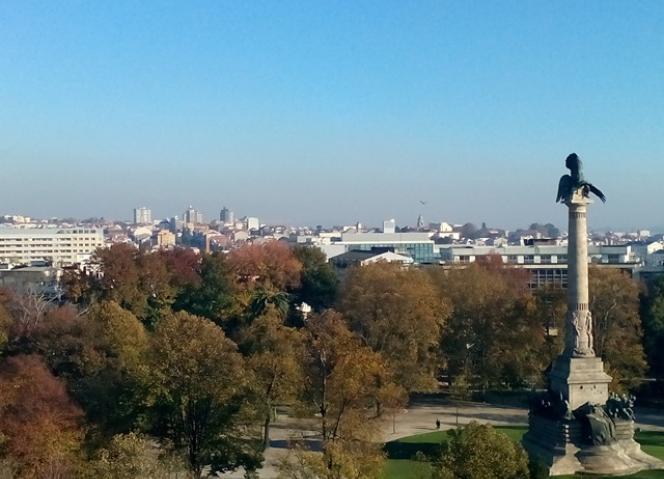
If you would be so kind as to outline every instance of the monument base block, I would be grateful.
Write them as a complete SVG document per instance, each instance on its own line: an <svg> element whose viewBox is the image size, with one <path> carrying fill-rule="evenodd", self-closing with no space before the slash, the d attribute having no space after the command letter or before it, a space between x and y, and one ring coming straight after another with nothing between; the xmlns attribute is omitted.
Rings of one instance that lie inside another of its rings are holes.
<svg viewBox="0 0 664 479"><path fill-rule="evenodd" d="M570 410L574 410L586 403L604 405L609 397L608 386L612 378L604 372L603 363L600 357L574 357L560 356L554 362L549 374L550 388L553 392L560 393L569 403Z"/></svg>

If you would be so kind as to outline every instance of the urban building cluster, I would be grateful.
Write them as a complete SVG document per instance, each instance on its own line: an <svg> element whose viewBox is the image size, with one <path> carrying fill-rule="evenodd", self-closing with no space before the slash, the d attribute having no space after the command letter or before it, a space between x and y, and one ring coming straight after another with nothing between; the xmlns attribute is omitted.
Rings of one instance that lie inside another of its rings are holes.
<svg viewBox="0 0 664 479"><path fill-rule="evenodd" d="M329 228L262 224L256 216L237 217L226 205L220 209L218 217L207 221L201 211L189 205L182 214L163 219L154 219L150 208L142 206L134 209L132 219L127 222L94 218L78 221L70 218L41 220L19 215L0 216L0 286L24 287L32 285L52 293L57 287L63 268L89 267L95 251L115 243L129 243L145 251L175 248L191 248L199 252L228 251L244 244L276 240L320 248L342 278L349 267L383 261L418 267L460 268L477 261L499 261L509 267L529 270L531 287L550 285L562 287L567 286L567 235L550 224L534 224L527 228L513 231L469 224L433 223L425 224L420 214L414 227L398 226L396 219L386 219L379 228L368 228L360 223ZM633 276L646 278L664 273L664 236L644 230L631 233L594 233L589 235L589 262L599 267L623 269Z"/></svg>

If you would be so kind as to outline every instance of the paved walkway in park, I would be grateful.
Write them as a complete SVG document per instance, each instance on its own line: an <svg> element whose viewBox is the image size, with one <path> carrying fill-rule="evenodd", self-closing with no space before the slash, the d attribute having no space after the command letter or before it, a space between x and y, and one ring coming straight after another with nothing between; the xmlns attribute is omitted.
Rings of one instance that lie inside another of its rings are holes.
<svg viewBox="0 0 664 479"><path fill-rule="evenodd" d="M429 399L415 402L393 418L387 418L384 428L384 441L391 441L403 437L436 431L436 418L441 422L441 430L445 430L474 421L496 425L527 425L528 410L524 408L468 402L452 402L444 400ZM276 465L288 452L287 446L290 440L305 440L315 448L317 441L315 427L315 421L295 419L283 415L276 422L271 432L271 447L267 450L264 467L260 472L260 479L273 479L277 477ZM654 409L637 409L637 426L643 429L664 431L664 414ZM221 476L227 479L243 479L243 472L238 471Z"/></svg>

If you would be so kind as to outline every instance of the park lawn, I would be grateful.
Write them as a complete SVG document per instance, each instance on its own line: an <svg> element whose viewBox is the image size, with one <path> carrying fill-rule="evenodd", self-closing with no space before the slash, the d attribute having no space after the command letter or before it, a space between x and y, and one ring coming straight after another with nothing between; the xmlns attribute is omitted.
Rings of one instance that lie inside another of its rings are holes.
<svg viewBox="0 0 664 479"><path fill-rule="evenodd" d="M385 447L388 456L388 460L383 475L383 479L428 479L429 463L416 461L410 459L419 451L430 453L435 451L446 436L446 431L435 431L428 433L420 434L403 438L395 441L388 442ZM664 433L660 432L645 431L637 433L637 439L641 444L644 452L664 460ZM500 426L495 428L502 432L515 441L520 441L528 428L522 426ZM664 471L645 471L629 476L621 476L625 479L664 479ZM577 479L584 476L559 476L560 479Z"/></svg>

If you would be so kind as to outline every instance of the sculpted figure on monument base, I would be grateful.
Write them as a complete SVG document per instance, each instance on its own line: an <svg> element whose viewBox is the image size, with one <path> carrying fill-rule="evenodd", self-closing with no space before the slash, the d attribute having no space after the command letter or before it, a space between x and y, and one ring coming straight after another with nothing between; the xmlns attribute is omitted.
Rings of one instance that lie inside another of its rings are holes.
<svg viewBox="0 0 664 479"><path fill-rule="evenodd" d="M576 310L571 313L571 318L568 324L572 325L574 334L567 335L568 341L567 348L573 357L590 357L595 356L593 341L592 318L590 311L586 310Z"/></svg>

